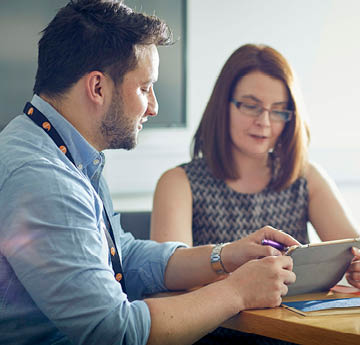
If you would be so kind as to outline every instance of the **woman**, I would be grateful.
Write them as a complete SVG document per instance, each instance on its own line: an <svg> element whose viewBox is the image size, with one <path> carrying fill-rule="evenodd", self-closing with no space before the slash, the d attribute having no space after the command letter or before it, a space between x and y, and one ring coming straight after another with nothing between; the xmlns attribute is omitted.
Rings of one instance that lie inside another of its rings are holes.
<svg viewBox="0 0 360 345"><path fill-rule="evenodd" d="M302 243L308 243L307 222L311 223L322 241L360 236L339 197L335 186L325 173L307 159L309 132L302 113L293 73L286 59L273 48L262 45L247 44L236 50L226 62L218 78L194 138L191 162L165 172L160 179L155 191L151 225L151 239L159 241L182 241L190 245L226 242L243 237L267 224L284 230ZM360 289L360 274L355 272L347 276L349 282ZM360 264L353 263L349 271L360 271Z"/></svg>

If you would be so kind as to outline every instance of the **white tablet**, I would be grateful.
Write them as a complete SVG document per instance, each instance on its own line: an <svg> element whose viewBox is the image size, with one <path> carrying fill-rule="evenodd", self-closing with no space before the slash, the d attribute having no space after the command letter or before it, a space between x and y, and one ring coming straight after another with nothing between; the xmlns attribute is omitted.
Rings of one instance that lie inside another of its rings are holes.
<svg viewBox="0 0 360 345"><path fill-rule="evenodd" d="M287 251L285 255L290 255L293 259L293 270L296 275L296 282L288 286L289 290L287 296L291 296L300 294L321 292L328 290L341 280L353 258L351 251L351 247L356 247L360 248L360 237L353 239L348 239L324 242L290 247Z"/></svg>

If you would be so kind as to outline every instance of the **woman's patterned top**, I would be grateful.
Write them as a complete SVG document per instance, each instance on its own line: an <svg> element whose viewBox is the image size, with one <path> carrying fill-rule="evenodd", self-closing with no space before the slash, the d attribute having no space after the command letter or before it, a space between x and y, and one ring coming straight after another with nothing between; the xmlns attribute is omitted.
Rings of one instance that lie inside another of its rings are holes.
<svg viewBox="0 0 360 345"><path fill-rule="evenodd" d="M185 170L190 183L193 201L193 211L192 222L194 246L212 243L228 242L244 237L266 225L283 230L294 237L302 243L308 243L307 223L308 219L308 191L306 178L301 177L287 188L279 192L272 190L267 187L259 193L247 194L237 192L231 188L222 180L214 178L203 158L198 158L180 166Z"/></svg>

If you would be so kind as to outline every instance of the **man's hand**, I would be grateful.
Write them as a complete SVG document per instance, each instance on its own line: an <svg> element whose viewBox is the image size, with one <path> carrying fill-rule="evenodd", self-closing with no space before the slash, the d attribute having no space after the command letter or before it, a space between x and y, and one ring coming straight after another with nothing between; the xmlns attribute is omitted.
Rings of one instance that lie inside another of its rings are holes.
<svg viewBox="0 0 360 345"><path fill-rule="evenodd" d="M348 269L346 274L346 278L349 283L350 284L357 288L360 288L360 251L358 248L354 247L353 246L352 251L354 257Z"/></svg>
<svg viewBox="0 0 360 345"><path fill-rule="evenodd" d="M289 235L279 230L277 230L269 226L266 226L243 239L231 243L224 247L221 254L222 262L227 272L232 272L242 265L250 260L268 256L278 256L282 255L282 252L270 246L261 244L262 239L269 239L283 244L287 247L299 244L299 242ZM359 271L360 269L360 262L359 264Z"/></svg>
<svg viewBox="0 0 360 345"><path fill-rule="evenodd" d="M296 279L295 275L292 271L292 258L287 256L268 256L261 259L252 260L246 263L233 272L228 278L221 282L230 286L233 292L237 297L234 302L237 302L238 310L280 306L282 300L282 296L287 294L288 290L287 285L293 283Z"/></svg>

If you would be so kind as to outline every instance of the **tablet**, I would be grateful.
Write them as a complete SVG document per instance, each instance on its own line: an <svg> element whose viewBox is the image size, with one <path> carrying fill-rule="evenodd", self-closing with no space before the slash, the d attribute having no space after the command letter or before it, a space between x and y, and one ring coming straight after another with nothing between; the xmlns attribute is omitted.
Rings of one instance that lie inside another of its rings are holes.
<svg viewBox="0 0 360 345"><path fill-rule="evenodd" d="M335 285L341 280L353 258L351 251L351 247L356 247L360 248L360 237L353 239L348 239L309 244L305 245L299 245L290 247L285 254L293 257L293 270L296 275L296 282L288 286L288 292L287 296L291 296L300 294L321 292L326 291Z"/></svg>

